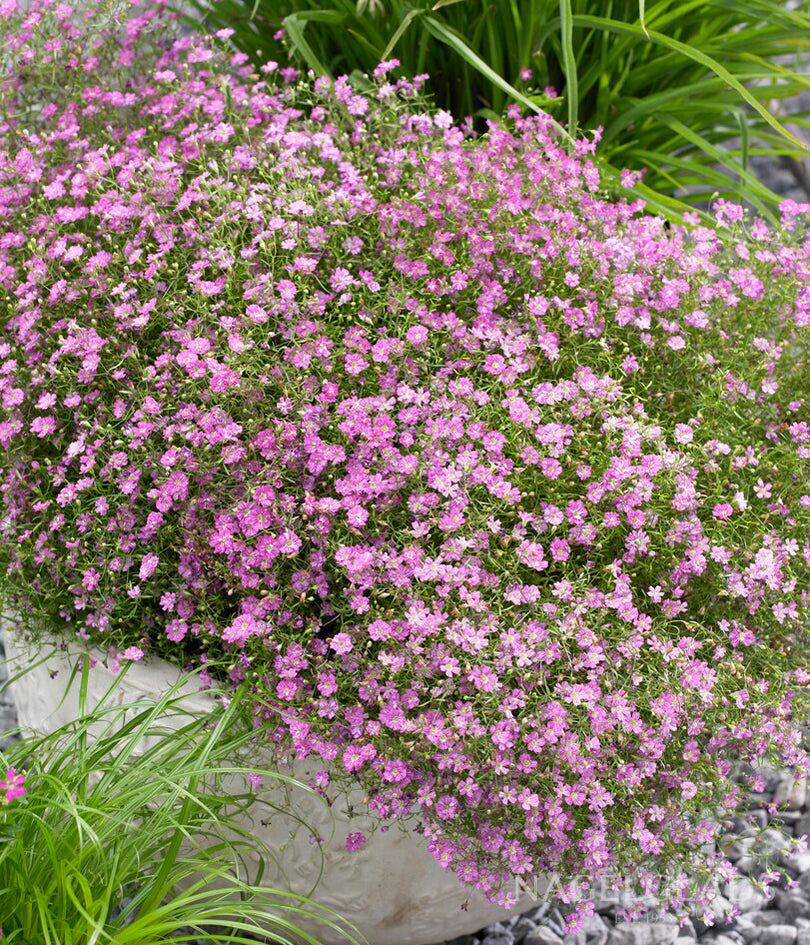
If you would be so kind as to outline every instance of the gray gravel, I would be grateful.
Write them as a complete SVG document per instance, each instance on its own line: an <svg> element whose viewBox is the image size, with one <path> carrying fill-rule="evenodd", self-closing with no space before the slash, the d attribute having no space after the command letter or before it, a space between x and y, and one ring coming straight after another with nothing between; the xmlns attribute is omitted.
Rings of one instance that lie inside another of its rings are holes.
<svg viewBox="0 0 810 945"><path fill-rule="evenodd" d="M810 945L810 852L793 856L785 853L790 838L810 834L810 811L806 778L796 779L790 771L767 771L767 792L748 796L753 808L735 821L735 842L729 857L743 875L721 887L712 907L716 924L709 926L695 915L680 927L674 916L653 912L646 920L622 921L620 907L615 900L598 903L595 915L585 923L583 931L576 935L564 934L562 904L550 902L511 920L447 942L442 945ZM762 855L768 854L784 877L765 894L756 889L746 874L755 871L750 853L754 835L765 826L756 843ZM772 802L782 800L788 808L772 817L765 808ZM725 923L725 913L733 903L741 915Z"/></svg>

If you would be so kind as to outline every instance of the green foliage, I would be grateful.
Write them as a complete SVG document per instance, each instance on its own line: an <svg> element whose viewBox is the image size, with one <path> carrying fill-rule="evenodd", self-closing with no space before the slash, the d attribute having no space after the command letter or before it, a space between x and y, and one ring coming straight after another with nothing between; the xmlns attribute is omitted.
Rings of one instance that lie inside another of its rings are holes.
<svg viewBox="0 0 810 945"><path fill-rule="evenodd" d="M256 63L285 57L285 48L274 36L284 27L286 45L298 61L321 75L353 74L359 82L382 58L397 57L408 75L428 72L436 102L459 118L473 113L480 118L499 116L511 101L535 110L548 109L571 130L604 129L601 151L618 185L620 168L648 169L640 189L655 209L679 216L687 206L701 204L712 194L748 202L771 219L779 198L756 180L747 167L751 154L777 154L795 161L808 150L776 116L779 103L810 87L802 62L810 50L810 0L801 0L793 10L774 0L659 0L650 4L636 0L440 0L434 3L399 0L187 0L210 28L233 28L232 43ZM809 127L805 112L791 117L793 124ZM543 89L553 85L562 95L553 101ZM533 79L523 82L520 72L530 68Z"/></svg>
<svg viewBox="0 0 810 945"><path fill-rule="evenodd" d="M3 945L152 945L192 941L204 935L209 942L250 943L258 941L318 943L295 924L303 917L343 931L348 942L357 942L334 915L289 892L259 887L260 876L248 879L244 853L263 849L260 841L239 826L238 813L259 802L244 778L253 773L288 781L284 776L237 763L241 750L249 747L256 731L240 721L241 691L204 718L187 706L178 691L187 676L160 700L108 706L106 697L76 721L53 733L23 739L0 753L0 767L25 771L27 794L0 809L0 910ZM85 707L89 665L84 657L79 704ZM233 792L234 781L246 784L243 793Z"/></svg>

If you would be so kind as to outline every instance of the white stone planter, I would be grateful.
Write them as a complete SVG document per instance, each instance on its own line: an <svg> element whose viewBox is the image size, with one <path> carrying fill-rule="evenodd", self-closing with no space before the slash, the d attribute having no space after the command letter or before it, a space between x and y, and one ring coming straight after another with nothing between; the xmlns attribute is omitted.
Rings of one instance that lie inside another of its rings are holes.
<svg viewBox="0 0 810 945"><path fill-rule="evenodd" d="M267 811L244 825L276 853L280 865L267 862L263 884L306 896L318 884L311 898L354 924L373 945L427 945L464 934L506 917L505 912L437 866L419 836L395 826L384 832L371 833L369 818L344 815L347 804L336 802L330 810L315 797L299 789L271 783L263 790L267 799L286 804L323 840L324 860L317 845L312 842L310 830L287 817L273 817L265 827L259 821ZM78 687L75 683L65 699L65 684L84 649L76 642L53 639L68 646L25 674L11 686L21 728L48 733L78 716ZM179 671L161 660L133 664L112 691L118 704L145 697L157 698L177 682ZM9 675L38 661L47 650L32 648L8 621L3 626ZM117 677L106 665L103 652L91 651L99 661L89 674L88 707L97 705ZM325 762L309 759L293 768L292 776L306 783ZM343 939L321 926L300 924L325 945L342 945ZM350 853L343 844L351 831L361 831L370 838L363 848ZM195 693L184 705L198 704L201 712L209 712L213 701L203 691ZM364 807L359 789L346 799L356 810ZM533 901L525 899L517 908L530 908Z"/></svg>

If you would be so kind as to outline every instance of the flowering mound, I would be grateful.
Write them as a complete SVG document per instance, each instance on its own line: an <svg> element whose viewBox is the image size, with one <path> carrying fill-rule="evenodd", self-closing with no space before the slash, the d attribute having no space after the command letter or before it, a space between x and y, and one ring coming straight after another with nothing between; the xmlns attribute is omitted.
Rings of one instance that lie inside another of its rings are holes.
<svg viewBox="0 0 810 945"><path fill-rule="evenodd" d="M513 117L478 140L419 105L413 81L387 81L390 63L379 68L375 94L359 94L345 80L304 82L268 63L263 80L204 40L154 44L151 11L130 22L122 40L109 35L89 69L78 53L66 70L87 73L76 96L57 91L25 129L13 116L1 126L0 189L2 552L5 587L32 626L55 620L133 660L152 652L181 663L228 656L231 678L254 682L257 711L278 719L280 748L333 761L331 778L360 778L380 818L418 814L434 857L492 896L509 877L631 870L646 889L676 866L667 895L682 904L692 880L723 867L706 846L740 798L733 761L805 763L798 729L808 709L810 242L795 225L802 208L787 203L779 232L719 204L716 227L674 226L603 198L590 141L567 154L544 119ZM57 5L47 51L64 62L81 31ZM28 33L44 28L33 15L13 26L23 63ZM4 93L21 110L26 88L19 78ZM98 65L109 51L127 76Z"/></svg>

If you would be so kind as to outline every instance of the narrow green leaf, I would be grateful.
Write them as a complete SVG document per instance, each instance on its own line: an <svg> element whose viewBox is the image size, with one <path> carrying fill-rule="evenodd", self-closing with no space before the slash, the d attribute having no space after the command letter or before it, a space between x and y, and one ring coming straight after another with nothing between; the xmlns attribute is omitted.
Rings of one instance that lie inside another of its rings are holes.
<svg viewBox="0 0 810 945"><path fill-rule="evenodd" d="M436 11L444 7L452 5L463 1L461 0L438 0L431 8L432 11Z"/></svg>
<svg viewBox="0 0 810 945"><path fill-rule="evenodd" d="M673 223L683 223L683 214L689 212L697 212L700 218L707 223L712 223L712 217L704 211L697 209L688 203L677 198L668 196L650 188L639 181L633 188L628 188L619 186L619 190L629 199L643 199L647 208L662 215Z"/></svg>
<svg viewBox="0 0 810 945"><path fill-rule="evenodd" d="M668 152L654 152L641 149L636 152L637 157L644 162L651 172L650 176L660 175L672 186L689 184L703 188L696 192L685 195L681 198L671 198L687 204L688 202L703 203L714 194L736 200L740 200L739 190L733 186L734 181L716 169L688 159L675 158ZM771 206L754 193L746 193L745 198L761 215L773 223L777 223L777 218L771 210ZM668 172L667 167L694 174L693 179L682 175L676 179ZM694 211L695 207L690 204L689 209ZM710 191L707 186L715 185Z"/></svg>
<svg viewBox="0 0 810 945"><path fill-rule="evenodd" d="M326 10L297 11L284 18L283 22L287 36L297 52L318 75L333 78L330 72L320 61L304 36L304 31L308 22L319 22L337 26L345 20L344 14Z"/></svg>
<svg viewBox="0 0 810 945"><path fill-rule="evenodd" d="M418 9L409 11L400 23L381 56L382 61L388 59L395 47L414 19L424 14L426 11L422 9Z"/></svg>
<svg viewBox="0 0 810 945"><path fill-rule="evenodd" d="M367 55L371 57L375 65L380 59L384 58L379 51L382 44L382 37L379 38L379 42L376 43L356 30L347 27L346 32L356 40L365 51ZM352 71L360 71L358 68Z"/></svg>
<svg viewBox="0 0 810 945"><path fill-rule="evenodd" d="M704 66L736 90L743 99L773 128L805 152L810 151L807 146L788 131L727 68L717 61L696 48L652 30L649 34L651 40ZM643 33L639 26L604 19L600 17L585 15L577 15L573 17L574 26L591 27L625 35L638 35Z"/></svg>
<svg viewBox="0 0 810 945"><path fill-rule="evenodd" d="M561 38L563 61L563 69L566 81L565 93L568 100L568 129L571 136L575 137L577 132L578 110L579 99L577 65L573 47L573 18L571 6L571 0L560 0Z"/></svg>
<svg viewBox="0 0 810 945"><path fill-rule="evenodd" d="M740 129L741 147L741 162L744 170L748 171L750 141L749 126L747 118L742 109L734 109Z"/></svg>
<svg viewBox="0 0 810 945"><path fill-rule="evenodd" d="M650 36L645 22L646 8L646 0L639 0L639 19L641 27L644 33L649 40Z"/></svg>
<svg viewBox="0 0 810 945"><path fill-rule="evenodd" d="M670 112L680 108L694 111L695 106L691 105L693 95L703 92L712 92L713 102L701 101L700 106L701 111L728 111L729 107L723 100L724 91L729 95L733 94L733 90L728 90L719 78L713 77L698 82L672 88L641 98L629 96L625 98L626 105L620 114L611 121L603 136L603 142L608 142L620 136L623 131L635 122L651 116L656 117L660 116L663 108Z"/></svg>
<svg viewBox="0 0 810 945"><path fill-rule="evenodd" d="M776 196L755 177L746 170L726 152L714 146L704 137L695 132L683 122L663 115L662 120L683 137L695 144L716 162L721 164L740 177L748 186L749 191L748 198L753 193L771 200Z"/></svg>
<svg viewBox="0 0 810 945"><path fill-rule="evenodd" d="M423 21L426 28L433 36L454 50L474 68L507 94L536 113L545 115L552 125L563 137L568 143L573 145L573 138L561 125L536 106L533 102L495 72L457 35L434 17L427 15Z"/></svg>

